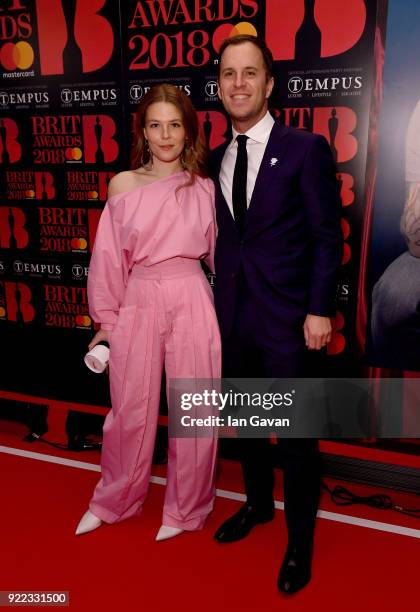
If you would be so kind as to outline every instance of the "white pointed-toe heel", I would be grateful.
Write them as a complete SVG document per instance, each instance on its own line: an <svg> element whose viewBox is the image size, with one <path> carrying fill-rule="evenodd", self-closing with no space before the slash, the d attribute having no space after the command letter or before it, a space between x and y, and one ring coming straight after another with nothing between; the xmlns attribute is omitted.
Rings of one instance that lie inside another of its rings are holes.
<svg viewBox="0 0 420 612"><path fill-rule="evenodd" d="M88 509L80 521L76 530L75 535L80 535L96 529L101 526L102 520L96 516Z"/></svg>
<svg viewBox="0 0 420 612"><path fill-rule="evenodd" d="M157 534L155 539L156 541L160 541L172 538L184 532L184 530L179 528L172 527L163 525L162 524Z"/></svg>

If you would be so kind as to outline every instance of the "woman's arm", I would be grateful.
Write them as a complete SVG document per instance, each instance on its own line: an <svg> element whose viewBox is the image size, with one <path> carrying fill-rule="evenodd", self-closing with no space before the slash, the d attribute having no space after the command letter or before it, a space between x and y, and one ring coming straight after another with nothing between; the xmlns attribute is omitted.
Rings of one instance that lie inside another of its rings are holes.
<svg viewBox="0 0 420 612"><path fill-rule="evenodd" d="M210 222L207 228L206 233L206 237L208 245L208 254L205 258L204 261L207 266L213 274L215 273L214 258L215 247L217 235L217 228L215 206L215 189L213 181L211 179L207 179L207 181L209 192L209 196L210 218Z"/></svg>
<svg viewBox="0 0 420 612"><path fill-rule="evenodd" d="M109 199L102 213L98 227L88 273L87 289L90 315L95 322L101 324L101 330L111 332L116 323L128 276L128 254L122 249L121 238L122 221L124 210L124 199L113 200Z"/></svg>

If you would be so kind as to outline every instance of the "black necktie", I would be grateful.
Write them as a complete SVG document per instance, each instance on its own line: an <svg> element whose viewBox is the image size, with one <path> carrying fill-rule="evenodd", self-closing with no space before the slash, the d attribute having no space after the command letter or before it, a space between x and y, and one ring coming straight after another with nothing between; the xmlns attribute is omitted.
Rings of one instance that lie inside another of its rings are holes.
<svg viewBox="0 0 420 612"><path fill-rule="evenodd" d="M240 230L242 229L247 209L247 172L248 162L246 144L248 137L245 135L238 135L236 139L237 143L237 156L234 170L232 188L232 199L235 222Z"/></svg>

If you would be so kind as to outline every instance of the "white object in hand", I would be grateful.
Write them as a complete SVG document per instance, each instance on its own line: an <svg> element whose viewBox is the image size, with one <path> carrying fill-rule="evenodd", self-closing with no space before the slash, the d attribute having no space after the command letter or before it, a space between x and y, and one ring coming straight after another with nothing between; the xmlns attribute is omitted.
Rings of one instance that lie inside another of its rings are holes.
<svg viewBox="0 0 420 612"><path fill-rule="evenodd" d="M102 344L98 344L90 351L85 355L84 359L85 363L89 369L96 373L102 373L106 368L108 364L109 358L109 348Z"/></svg>

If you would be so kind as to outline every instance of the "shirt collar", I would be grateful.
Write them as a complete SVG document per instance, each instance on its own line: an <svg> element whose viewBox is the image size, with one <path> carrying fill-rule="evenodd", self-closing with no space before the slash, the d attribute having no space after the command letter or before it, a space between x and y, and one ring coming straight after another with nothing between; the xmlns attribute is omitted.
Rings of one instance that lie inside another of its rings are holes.
<svg viewBox="0 0 420 612"><path fill-rule="evenodd" d="M265 143L267 142L274 123L274 120L268 110L263 118L244 134L252 140L259 143ZM232 144L236 142L236 138L239 133L232 127Z"/></svg>

